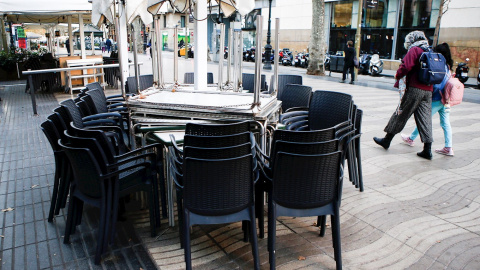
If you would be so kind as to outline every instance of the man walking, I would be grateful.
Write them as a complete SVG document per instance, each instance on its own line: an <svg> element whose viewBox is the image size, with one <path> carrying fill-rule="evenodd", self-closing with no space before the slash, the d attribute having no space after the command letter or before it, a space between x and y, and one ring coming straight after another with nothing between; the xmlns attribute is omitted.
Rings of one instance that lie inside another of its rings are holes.
<svg viewBox="0 0 480 270"><path fill-rule="evenodd" d="M356 54L355 50L353 47L353 42L354 41L350 40L347 43L347 48L345 52L345 56L343 72L342 80L339 82L344 83L346 79L346 77L347 71L350 70L351 78L350 84L354 84L354 66L355 66L354 62L354 58Z"/></svg>
<svg viewBox="0 0 480 270"><path fill-rule="evenodd" d="M109 54L110 52L111 47L112 43L111 41L108 37L105 43L106 47L106 48L108 52Z"/></svg>

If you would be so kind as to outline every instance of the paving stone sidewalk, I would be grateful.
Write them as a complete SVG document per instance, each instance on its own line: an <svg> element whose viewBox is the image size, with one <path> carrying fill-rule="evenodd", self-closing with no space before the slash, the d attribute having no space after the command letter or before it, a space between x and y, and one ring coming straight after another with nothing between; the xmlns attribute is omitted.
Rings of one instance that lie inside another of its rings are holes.
<svg viewBox="0 0 480 270"><path fill-rule="evenodd" d="M451 117L455 154L454 158L434 154L434 160L428 161L419 158L414 154L422 149L420 141L414 148L404 144L398 135L387 152L372 142L372 136L382 136L384 127L398 102L397 92L356 85L341 84L304 75L304 84L319 89L345 92L353 95L355 102L364 112L362 146L365 192L361 193L345 178L341 211L342 256L344 269L480 269L480 116L478 104L467 102L453 108ZM89 213L88 219L69 245L62 244L64 217L60 216L51 224L46 222L54 165L52 153L38 126L58 103L51 95L39 95L39 117L32 117L29 97L23 89L0 88L0 133L2 137L0 144L0 208L13 207L13 211L0 213L2 269L93 268L92 257L93 235L96 228L95 213ZM126 241L120 241L113 248L115 256L104 258L102 268L133 268L184 269L183 252L179 244L177 227L168 228L164 220L157 239L149 237L147 219L143 211L129 213L129 220L135 220L123 229ZM318 235L318 229L313 224L316 218L280 218L277 222L277 269L335 269L330 228L322 239ZM240 222L223 226L194 226L192 236L193 265L195 269L252 269L253 263L249 243L243 243ZM436 115L433 120L434 138L433 148L443 148L443 134ZM262 269L268 269L267 238L259 240ZM414 123L412 119L405 129L406 134L412 130Z"/></svg>
<svg viewBox="0 0 480 270"><path fill-rule="evenodd" d="M39 126L59 103L52 93L37 93L38 115L33 117L30 96L24 92L25 86L22 82L1 82L0 87L0 139L0 205L0 209L12 209L0 211L0 269L142 269L155 269L153 262L139 239L131 221L119 222L117 237L109 252L104 257L100 266L93 265L96 243L95 238L98 226L98 212L88 207L81 224L70 240L70 244L63 244L66 208L52 223L47 223L55 166L52 149Z"/></svg>

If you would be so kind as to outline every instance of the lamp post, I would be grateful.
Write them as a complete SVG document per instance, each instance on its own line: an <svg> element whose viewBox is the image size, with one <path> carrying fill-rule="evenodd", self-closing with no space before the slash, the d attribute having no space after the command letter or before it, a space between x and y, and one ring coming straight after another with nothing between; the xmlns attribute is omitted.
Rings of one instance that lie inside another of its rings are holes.
<svg viewBox="0 0 480 270"><path fill-rule="evenodd" d="M270 60L271 56L272 47L270 43L271 43L271 10L272 0L269 0L269 12L268 25L267 38L265 48L265 63L263 69L267 70L271 70L272 68Z"/></svg>

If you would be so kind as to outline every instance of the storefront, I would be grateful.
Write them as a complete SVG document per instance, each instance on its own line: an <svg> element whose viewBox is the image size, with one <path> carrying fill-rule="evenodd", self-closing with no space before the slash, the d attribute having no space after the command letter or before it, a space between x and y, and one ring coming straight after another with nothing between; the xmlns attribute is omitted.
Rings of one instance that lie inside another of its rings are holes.
<svg viewBox="0 0 480 270"><path fill-rule="evenodd" d="M381 58L390 59L400 59L406 52L403 46L405 36L410 32L416 30L424 31L430 43L433 41L434 32L439 10L440 0L364 0L362 16L361 47L362 52L373 54L378 53ZM350 0L334 0L332 1L326 1L326 9L329 9L327 20L330 23L328 49L331 52L344 51L348 40L355 40L356 28L358 17L358 1Z"/></svg>

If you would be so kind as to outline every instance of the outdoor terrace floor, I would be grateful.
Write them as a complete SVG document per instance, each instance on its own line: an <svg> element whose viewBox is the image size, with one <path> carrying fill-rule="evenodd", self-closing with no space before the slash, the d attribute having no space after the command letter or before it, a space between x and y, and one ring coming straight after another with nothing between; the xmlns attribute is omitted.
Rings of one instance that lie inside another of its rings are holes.
<svg viewBox="0 0 480 270"><path fill-rule="evenodd" d="M362 157L365 191L361 193L345 177L341 210L342 257L344 269L480 269L480 114L476 103L465 102L453 108L451 118L454 142L455 158L435 154L432 161L423 160L414 154L423 147L418 139L414 148L403 144L399 136L395 137L388 152L373 143L372 136L384 136L383 129L398 102L398 93L371 87L342 84L305 75L304 84L314 88L346 92L353 95L356 104L364 111L362 143ZM0 208L14 210L0 213L0 263L2 269L93 269L94 235L96 227L95 211L88 211L87 218L67 246L62 240L65 219L63 215L58 216L53 223L46 223L54 169L53 154L39 126L65 95L39 94L37 99L39 116L33 116L29 95L24 93L24 86L4 86L9 83L0 83L0 90L0 160ZM184 269L183 250L179 248L178 227L169 228L163 219L158 238L149 237L148 219L145 211L129 211L127 222L122 222L118 240L102 261L102 269ZM317 218L280 218L277 222L277 269L331 269L335 268L330 227L323 238L318 236L318 228L313 225ZM195 269L253 269L250 244L243 242L240 222L222 226L194 226L192 234L193 265ZM433 120L434 140L433 149L443 147L443 135L437 115ZM262 269L268 269L267 238L259 240L260 257ZM412 118L405 129L405 133L411 131L414 123Z"/></svg>

